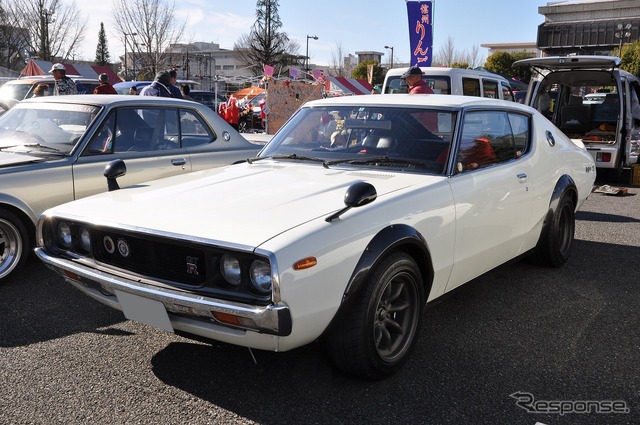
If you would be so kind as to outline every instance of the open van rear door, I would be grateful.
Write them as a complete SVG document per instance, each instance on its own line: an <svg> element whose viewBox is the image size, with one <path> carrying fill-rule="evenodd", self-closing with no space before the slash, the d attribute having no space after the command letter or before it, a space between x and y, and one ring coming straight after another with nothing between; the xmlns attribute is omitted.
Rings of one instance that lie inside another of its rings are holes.
<svg viewBox="0 0 640 425"><path fill-rule="evenodd" d="M538 71L542 70L555 71L560 69L565 70L595 69L608 70L612 71L616 68L620 67L621 63L621 59L613 56L588 56L555 56L536 58L525 59L514 62L512 67L530 67Z"/></svg>

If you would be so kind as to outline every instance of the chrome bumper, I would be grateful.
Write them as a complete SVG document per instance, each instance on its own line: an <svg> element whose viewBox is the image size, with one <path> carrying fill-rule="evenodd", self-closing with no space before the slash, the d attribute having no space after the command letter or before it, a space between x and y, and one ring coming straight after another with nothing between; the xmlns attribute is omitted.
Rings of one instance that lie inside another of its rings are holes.
<svg viewBox="0 0 640 425"><path fill-rule="evenodd" d="M51 256L42 248L35 248L36 255L50 268L87 295L115 309L123 310L116 296L117 290L162 303L176 329L202 336L210 336L208 331L205 335L196 329L209 326L215 327L217 332L227 332L235 330L241 332L248 330L278 336L288 336L291 332L292 322L289 307L284 305L255 306L206 297L199 295L151 285L111 274L62 258ZM235 316L241 325L233 325L216 320L212 313L220 313ZM185 326L185 317L199 321L193 325L194 331Z"/></svg>

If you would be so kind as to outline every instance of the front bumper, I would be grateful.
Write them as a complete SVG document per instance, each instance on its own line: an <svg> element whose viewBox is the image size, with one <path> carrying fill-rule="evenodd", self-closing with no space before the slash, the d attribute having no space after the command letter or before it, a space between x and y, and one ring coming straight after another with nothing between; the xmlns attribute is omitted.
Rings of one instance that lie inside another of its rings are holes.
<svg viewBox="0 0 640 425"><path fill-rule="evenodd" d="M254 306L223 300L203 297L199 295L151 285L135 280L111 274L65 259L49 255L42 247L35 249L36 255L50 268L62 276L70 283L87 295L113 308L123 311L122 304L118 301L117 292L123 292L146 299L162 303L174 330L211 339L224 341L256 348L273 349L273 346L263 347L255 343L238 341L238 337L251 333L265 334L275 336L286 336L291 333L292 321L289 307L285 305ZM233 325L217 320L214 314L235 316L238 325Z"/></svg>

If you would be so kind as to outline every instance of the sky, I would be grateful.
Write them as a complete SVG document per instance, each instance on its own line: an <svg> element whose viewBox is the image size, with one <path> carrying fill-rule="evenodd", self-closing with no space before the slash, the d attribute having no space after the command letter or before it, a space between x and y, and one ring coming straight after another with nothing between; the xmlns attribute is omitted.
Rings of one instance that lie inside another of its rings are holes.
<svg viewBox="0 0 640 425"><path fill-rule="evenodd" d="M410 58L408 21L405 0L324 0L316 2L293 0L280 0L278 10L282 25L281 30L300 45L299 54L305 55L308 41L310 63L322 66L330 66L340 46L345 55L363 51L383 52L382 63L387 65L392 51L384 46L393 46L394 63L408 62ZM479 46L484 43L535 42L538 27L545 19L538 12L538 8L552 2L547 0L435 0L433 9L434 39L433 50L436 54L444 43L451 38L457 52L470 52L477 46L482 57L486 58L488 50ZM176 0L174 9L179 20L187 22L183 43L201 41L218 43L222 49L231 49L241 34L248 33L255 20L256 0ZM75 59L94 60L100 24L104 23L110 56L113 60L124 53L121 35L116 34L111 11L113 0L90 1L76 0L76 4L81 1L81 16L87 19L87 29L82 47ZM307 36L318 36L317 40L307 40Z"/></svg>

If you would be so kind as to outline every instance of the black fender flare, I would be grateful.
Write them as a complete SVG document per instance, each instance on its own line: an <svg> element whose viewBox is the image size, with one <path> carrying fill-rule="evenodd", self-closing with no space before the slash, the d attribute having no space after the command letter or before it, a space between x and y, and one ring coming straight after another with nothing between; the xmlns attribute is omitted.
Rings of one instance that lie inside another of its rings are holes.
<svg viewBox="0 0 640 425"><path fill-rule="evenodd" d="M341 312L349 309L352 301L357 298L357 295L364 286L373 268L392 251L399 250L405 251L415 259L422 274L425 287L425 304L430 292L434 273L430 254L424 237L414 228L407 225L401 224L387 226L375 235L362 254L351 276L344 292L342 302L337 313L328 328L339 319Z"/></svg>
<svg viewBox="0 0 640 425"><path fill-rule="evenodd" d="M562 175L556 184L549 203L549 209L545 217L540 235L544 235L547 229L550 224L551 220L557 209L560 201L563 195L568 192L570 193L573 199L574 205L577 205L577 189L575 183L571 177L567 175Z"/></svg>

